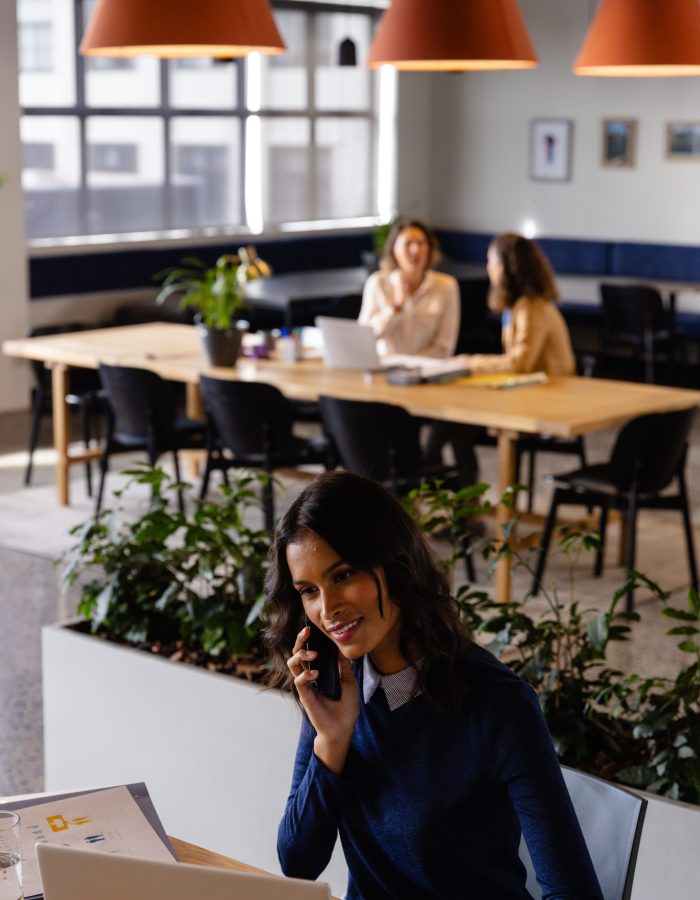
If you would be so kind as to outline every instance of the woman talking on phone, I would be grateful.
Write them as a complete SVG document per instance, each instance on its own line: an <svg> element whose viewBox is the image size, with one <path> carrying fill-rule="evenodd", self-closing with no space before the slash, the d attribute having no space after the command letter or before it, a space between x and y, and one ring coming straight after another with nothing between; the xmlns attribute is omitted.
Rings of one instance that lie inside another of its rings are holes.
<svg viewBox="0 0 700 900"><path fill-rule="evenodd" d="M460 619L457 605L417 526L395 498L376 483L352 473L329 473L314 480L295 500L277 529L267 589L269 624L266 634L276 663L272 684L293 686L304 712L290 793L277 838L282 870L289 876L316 879L327 865L339 834L349 871L346 900L527 900L524 869L518 858L519 837L524 834L545 900L601 900L601 894L534 691L486 651L474 644ZM340 699L330 699L312 686L320 677L317 652L306 649L310 633L307 621L332 642L332 661L339 670Z"/></svg>
<svg viewBox="0 0 700 900"><path fill-rule="evenodd" d="M459 287L455 277L432 270L437 254L437 242L429 228L418 220L401 220L394 225L387 239L379 271L370 275L365 284L359 323L371 326L377 339L383 343L382 353L417 355L441 358L453 355L458 339L460 311Z"/></svg>

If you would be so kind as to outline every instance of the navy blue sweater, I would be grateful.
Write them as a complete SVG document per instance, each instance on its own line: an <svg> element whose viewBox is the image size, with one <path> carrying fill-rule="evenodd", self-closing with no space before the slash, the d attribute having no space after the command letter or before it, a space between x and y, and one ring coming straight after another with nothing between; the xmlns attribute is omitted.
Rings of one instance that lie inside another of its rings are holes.
<svg viewBox="0 0 700 900"><path fill-rule="evenodd" d="M487 652L473 646L468 658L468 694L464 712L458 715L443 713L420 695L391 713L381 689L361 708L344 771L340 777L325 767L313 753L314 730L304 716L294 769L292 787L278 835L278 854L284 874L313 880L322 874L339 833L349 870L348 900L526 900L525 871L517 855L522 828L545 900L602 900L602 895L586 849L534 691ZM356 672L362 690L362 666Z"/></svg>

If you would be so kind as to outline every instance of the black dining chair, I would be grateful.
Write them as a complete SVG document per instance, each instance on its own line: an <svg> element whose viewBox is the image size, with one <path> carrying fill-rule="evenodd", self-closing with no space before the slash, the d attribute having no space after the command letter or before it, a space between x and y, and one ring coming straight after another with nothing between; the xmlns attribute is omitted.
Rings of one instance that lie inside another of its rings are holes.
<svg viewBox="0 0 700 900"><path fill-rule="evenodd" d="M442 481L449 487L457 489L461 486L458 469L440 464L426 463L420 443L421 420L412 416L402 407L386 403L346 400L323 395L318 399L325 433L333 442L337 456L343 468L363 475L381 483L397 497L404 496L423 482ZM475 573L472 555L465 553L468 579L475 581Z"/></svg>
<svg viewBox="0 0 700 900"><path fill-rule="evenodd" d="M178 413L176 385L147 370L136 368L101 364L99 374L108 404L108 432L101 464L101 476L95 512L100 512L110 458L116 453L146 450L149 465L155 465L159 457L166 452L172 452L176 482L181 482L178 451L184 449L205 449L207 441L207 423L203 420L191 419ZM184 502L182 491L178 489L179 510L184 511Z"/></svg>
<svg viewBox="0 0 700 900"><path fill-rule="evenodd" d="M626 569L635 569L637 513L641 509L664 509L681 511L685 536L691 584L697 590L698 580L693 537L684 472L688 441L695 413L693 409L642 416L627 423L619 433L608 462L586 466L571 472L550 477L556 485L543 535L531 588L533 595L538 593L544 574L548 552L559 509L561 505L581 505L600 509L600 546L596 553L594 574L599 577L603 568L606 531L609 511L614 508L624 514L627 530ZM634 606L633 590L627 592L627 609L631 611ZM663 493L676 481L676 490L672 493Z"/></svg>
<svg viewBox="0 0 700 900"><path fill-rule="evenodd" d="M536 476L536 459L538 453L547 453L578 457L582 467L586 467L587 461L584 437L580 435L572 438L561 438L553 435L541 434L521 434L516 443L516 470L518 482L527 484L527 512L533 512L534 488ZM587 354L577 359L577 366L578 374L583 377L592 377L597 361L595 357ZM527 478L524 483L521 477L522 463L526 457L528 461Z"/></svg>
<svg viewBox="0 0 700 900"><path fill-rule="evenodd" d="M610 351L618 347L631 349L643 360L645 381L650 384L655 382L654 369L656 359L661 352L666 356L668 382L672 382L675 351L674 324L670 310L665 309L660 293L654 288L646 285L624 285L601 283L602 318L601 349L604 357L609 359Z"/></svg>
<svg viewBox="0 0 700 900"><path fill-rule="evenodd" d="M100 440L103 421L107 411L99 377L96 371L88 369L71 368L68 377L69 389L65 399L70 411L80 416L81 434L85 448L89 449L92 439ZM31 364L34 381L31 397L31 422L27 464L24 476L24 486L30 485L33 472L33 457L38 443L42 419L51 417L53 412L53 397L51 372L42 361L32 359ZM38 337L82 331L90 327L82 323L74 322L61 325L37 326L28 330L28 337ZM92 464L87 460L85 467L87 494L92 497Z"/></svg>
<svg viewBox="0 0 700 900"><path fill-rule="evenodd" d="M201 486L201 497L206 496L212 471L219 468L225 474L229 468L258 468L271 475L276 469L309 464L322 464L326 469L333 468L334 462L329 441L325 437L303 438L293 434L293 413L291 403L276 387L262 383L236 381L201 375L200 388L204 409L211 427L207 460ZM274 499L272 478L263 486L263 504L266 529L274 530Z"/></svg>

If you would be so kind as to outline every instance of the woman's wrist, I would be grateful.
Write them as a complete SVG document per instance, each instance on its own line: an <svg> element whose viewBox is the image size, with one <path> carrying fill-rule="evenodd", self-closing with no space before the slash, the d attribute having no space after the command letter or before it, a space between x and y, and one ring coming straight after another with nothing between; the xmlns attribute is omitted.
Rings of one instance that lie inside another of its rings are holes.
<svg viewBox="0 0 700 900"><path fill-rule="evenodd" d="M314 754L322 763L336 775L341 775L344 768L351 741L351 735L334 741L329 740L318 734L314 740Z"/></svg>

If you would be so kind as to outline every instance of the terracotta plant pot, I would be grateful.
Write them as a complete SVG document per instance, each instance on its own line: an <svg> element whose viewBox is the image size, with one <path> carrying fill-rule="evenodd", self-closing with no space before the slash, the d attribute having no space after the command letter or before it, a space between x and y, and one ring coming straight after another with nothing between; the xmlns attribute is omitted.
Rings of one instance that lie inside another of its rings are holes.
<svg viewBox="0 0 700 900"><path fill-rule="evenodd" d="M236 325L224 330L210 328L200 323L196 326L202 338L205 356L210 366L233 367L236 363L242 343L243 330Z"/></svg>

